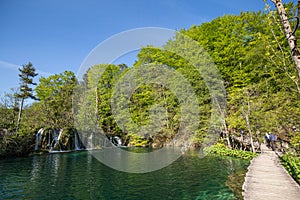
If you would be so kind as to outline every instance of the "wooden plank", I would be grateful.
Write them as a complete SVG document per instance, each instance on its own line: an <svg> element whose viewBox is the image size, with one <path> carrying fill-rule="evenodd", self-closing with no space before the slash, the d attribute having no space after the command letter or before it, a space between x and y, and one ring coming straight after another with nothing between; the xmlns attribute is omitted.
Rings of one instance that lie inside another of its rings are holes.
<svg viewBox="0 0 300 200"><path fill-rule="evenodd" d="M245 200L274 200L278 199L293 200L300 200L300 186L297 184L280 163L279 159L275 152L269 149L264 145L262 145L262 153L257 157L252 160L247 172L243 186L243 196Z"/></svg>

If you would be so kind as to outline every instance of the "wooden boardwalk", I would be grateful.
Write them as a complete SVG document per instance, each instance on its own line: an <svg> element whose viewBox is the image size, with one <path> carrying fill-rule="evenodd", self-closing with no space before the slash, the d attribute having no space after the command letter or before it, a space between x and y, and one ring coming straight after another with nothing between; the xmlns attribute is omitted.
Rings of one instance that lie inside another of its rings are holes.
<svg viewBox="0 0 300 200"><path fill-rule="evenodd" d="M262 143L262 153L257 157L252 160L247 172L243 186L243 196L245 200L275 200L279 199L290 200L300 200L300 187L291 177L280 163L280 161L277 155L274 151L270 150Z"/></svg>

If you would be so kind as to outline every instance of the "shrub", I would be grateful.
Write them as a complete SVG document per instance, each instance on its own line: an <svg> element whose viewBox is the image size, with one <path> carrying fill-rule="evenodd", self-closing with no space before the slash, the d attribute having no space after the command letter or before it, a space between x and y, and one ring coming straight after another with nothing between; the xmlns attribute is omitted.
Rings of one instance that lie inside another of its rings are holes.
<svg viewBox="0 0 300 200"><path fill-rule="evenodd" d="M208 147L205 148L204 151L209 154L215 154L223 156L227 156L239 158L243 159L250 160L257 156L257 154L249 151L237 150L231 150L227 148L224 144L216 143L218 144Z"/></svg>
<svg viewBox="0 0 300 200"><path fill-rule="evenodd" d="M295 180L297 182L300 184L300 157L293 156L292 154L288 153L286 154L284 154L281 158L281 162L284 167L285 167L288 172Z"/></svg>

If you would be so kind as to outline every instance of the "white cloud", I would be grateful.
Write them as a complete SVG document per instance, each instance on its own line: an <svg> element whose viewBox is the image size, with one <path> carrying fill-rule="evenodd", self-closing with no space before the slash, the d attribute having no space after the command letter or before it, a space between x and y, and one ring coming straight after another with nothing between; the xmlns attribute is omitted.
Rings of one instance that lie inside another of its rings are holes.
<svg viewBox="0 0 300 200"><path fill-rule="evenodd" d="M18 71L19 68L22 67L22 66L11 63L4 61L0 60L0 68L4 68L9 69L16 71ZM40 75L49 76L54 74L51 73L42 71L37 69L36 72Z"/></svg>

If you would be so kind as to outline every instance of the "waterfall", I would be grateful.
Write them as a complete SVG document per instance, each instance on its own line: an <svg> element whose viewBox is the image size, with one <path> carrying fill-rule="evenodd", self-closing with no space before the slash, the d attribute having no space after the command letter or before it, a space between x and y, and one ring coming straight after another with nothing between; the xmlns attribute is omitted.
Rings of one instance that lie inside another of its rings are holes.
<svg viewBox="0 0 300 200"><path fill-rule="evenodd" d="M48 140L47 147L50 148L51 144L51 135L53 139L53 136L50 130L48 130Z"/></svg>
<svg viewBox="0 0 300 200"><path fill-rule="evenodd" d="M60 148L57 150L61 151L60 141L59 143L62 133L63 133L63 129L60 129L58 133L56 132L58 131L54 131L52 137L53 135L53 139L51 144L50 151L54 151L52 150L57 146Z"/></svg>
<svg viewBox="0 0 300 200"><path fill-rule="evenodd" d="M74 135L75 133L75 150L80 150L79 140L77 131L75 131Z"/></svg>
<svg viewBox="0 0 300 200"><path fill-rule="evenodd" d="M107 143L108 138L107 140L106 136L103 141L103 147L106 147Z"/></svg>
<svg viewBox="0 0 300 200"><path fill-rule="evenodd" d="M57 140L59 141L62 134L63 133L63 129L60 129L59 134Z"/></svg>
<svg viewBox="0 0 300 200"><path fill-rule="evenodd" d="M90 149L93 149L94 148L93 141L93 133L91 133L91 134L88 138L88 144Z"/></svg>
<svg viewBox="0 0 300 200"><path fill-rule="evenodd" d="M117 146L121 146L122 145L122 141L121 140L118 136L113 136L115 137L111 137L111 140L112 144L116 145Z"/></svg>
<svg viewBox="0 0 300 200"><path fill-rule="evenodd" d="M117 136L114 137L117 142L117 146L121 146L122 144L122 143L121 139Z"/></svg>
<svg viewBox="0 0 300 200"><path fill-rule="evenodd" d="M79 133L75 130L72 134L68 135L67 134L65 138L65 130L63 129L48 129L40 128L36 134L36 137L34 150L37 151L42 149L43 150L47 150L51 153L63 152L68 151L75 150L80 150L88 148L92 149L95 145L95 141L94 143L95 138L94 134L90 134L88 138L87 137L88 145L89 146L85 146L82 142ZM63 142L65 143L60 143Z"/></svg>
<svg viewBox="0 0 300 200"><path fill-rule="evenodd" d="M42 127L41 130L40 128L36 135L35 152L36 151L37 151L39 147L39 143L44 130Z"/></svg>

